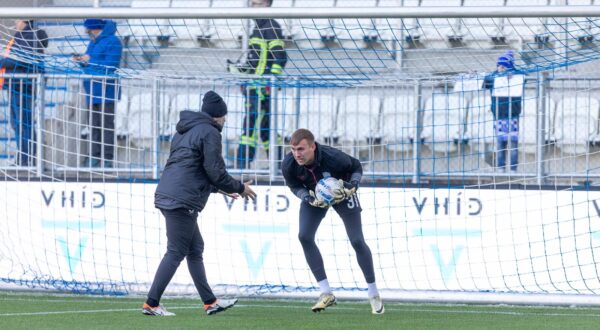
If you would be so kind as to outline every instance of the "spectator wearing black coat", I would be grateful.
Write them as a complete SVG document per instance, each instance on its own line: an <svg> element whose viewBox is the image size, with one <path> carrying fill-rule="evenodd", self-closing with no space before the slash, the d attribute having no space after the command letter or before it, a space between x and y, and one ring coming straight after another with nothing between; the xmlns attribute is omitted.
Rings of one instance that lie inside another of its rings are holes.
<svg viewBox="0 0 600 330"><path fill-rule="evenodd" d="M167 251L158 268L143 309L143 314L164 316L175 315L158 304L163 293L182 260L186 258L191 276L204 305L205 312L210 315L224 310L232 306L238 300L232 299L217 300L207 282L203 260L204 243L197 223L198 213L204 209L210 193L221 192L235 198L239 196L255 199L256 195L250 186L250 182L243 183L233 178L227 173L221 153L221 131L226 119L227 107L222 98L212 90L205 94L201 112L187 110L182 112L176 128L177 132L172 139L170 154L155 194L155 205L166 218L167 240Z"/></svg>
<svg viewBox="0 0 600 330"><path fill-rule="evenodd" d="M15 132L15 136L19 152L15 160L15 165L26 166L34 165L33 158L36 153L36 134L34 126L34 108L36 91L34 78L21 78L0 79L2 88L7 87L11 92L10 113L11 125ZM3 57L0 61L0 71L4 74L35 74L44 72L44 68L41 54L48 45L48 37L45 31L34 28L34 21L19 19L15 21L15 34L6 46Z"/></svg>

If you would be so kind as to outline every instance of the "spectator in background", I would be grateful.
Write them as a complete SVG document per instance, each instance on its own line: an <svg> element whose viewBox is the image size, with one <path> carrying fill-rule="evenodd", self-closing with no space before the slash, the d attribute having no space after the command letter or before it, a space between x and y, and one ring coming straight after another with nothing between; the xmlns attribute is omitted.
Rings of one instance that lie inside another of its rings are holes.
<svg viewBox="0 0 600 330"><path fill-rule="evenodd" d="M268 79L261 79L251 81L241 87L245 99L246 113L243 123L242 134L237 156L237 168L247 168L254 159L260 136L263 145L268 151L270 139L270 88ZM228 70L235 73L239 72L258 75L281 74L287 61L287 55L285 51L282 30L278 22L273 19L256 19L253 31L249 38L249 51L246 63L233 63L228 60ZM272 0L252 0L251 7L268 7L272 6ZM278 150L278 158L283 158L281 146Z"/></svg>
<svg viewBox="0 0 600 330"><path fill-rule="evenodd" d="M91 134L92 143L91 148L91 157L86 157L82 165L89 167L102 167L109 168L113 166L114 153L115 103L121 98L121 92L118 80L113 78L105 78L109 76L114 76L120 65L123 47L121 41L116 35L116 24L113 20L91 19L86 19L83 24L91 40L84 55L73 55L73 60L78 61L83 68L85 74L103 76L96 79L85 78L83 82L86 95L87 105L91 112L92 119L91 123L92 127Z"/></svg>
<svg viewBox="0 0 600 330"><path fill-rule="evenodd" d="M14 78L8 79L0 78L0 89L6 87L10 89L10 113L11 125L14 130L18 151L15 161L15 165L24 166L33 166L36 152L36 133L34 127L34 108L36 91L34 78ZM16 33L7 45L0 63L0 74L35 74L42 73L44 69L41 56L48 45L48 36L44 30L34 28L34 20L16 19L15 24Z"/></svg>
<svg viewBox="0 0 600 330"><path fill-rule="evenodd" d="M514 59L514 55L511 50L497 58L497 70L486 76L483 83L483 88L490 89L492 93L491 102L491 111L494 117L494 130L496 134L497 144L497 166L501 172L505 171L507 150L510 155L510 171L516 172L518 164L518 144L519 118L522 109L523 77L524 73L515 68ZM506 78L506 83L501 89L496 82L501 78Z"/></svg>

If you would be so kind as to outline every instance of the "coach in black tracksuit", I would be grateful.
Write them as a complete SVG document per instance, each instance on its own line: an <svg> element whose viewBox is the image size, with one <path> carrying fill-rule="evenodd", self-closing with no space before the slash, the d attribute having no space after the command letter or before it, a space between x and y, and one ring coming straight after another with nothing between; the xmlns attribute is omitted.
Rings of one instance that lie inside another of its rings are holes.
<svg viewBox="0 0 600 330"><path fill-rule="evenodd" d="M249 197L254 199L255 195L248 183L243 183L233 178L227 173L221 153L221 132L228 109L222 98L216 93L210 91L205 94L201 112L183 110L176 128L177 132L172 139L169 158L155 193L155 205L166 218L167 240L167 251L158 268L144 308L144 313L151 315L163 315L154 312L159 305L160 298L182 260L186 257L189 270L195 285L207 309L217 301L207 281L202 256L204 244L197 222L198 214L205 206L210 194L219 190L237 199L237 193L245 198Z"/></svg>
<svg viewBox="0 0 600 330"><path fill-rule="evenodd" d="M319 311L335 303L327 278L322 257L315 241L315 235L321 221L327 213L328 206L314 197L314 191L318 181L323 178L330 176L344 181L343 195L337 197L336 203L332 206L342 219L350 242L356 253L359 265L369 286L369 298L379 297L375 281L374 269L371 251L365 241L362 230L361 217L361 209L358 197L355 193L362 176L362 167L359 161L337 149L316 143L313 135L309 130L299 129L291 136L291 144L292 152L286 155L282 164L282 171L286 184L296 196L302 200L299 216L299 239L309 266L320 287L322 293L319 302L313 307L313 311ZM327 301L320 305L325 295Z"/></svg>

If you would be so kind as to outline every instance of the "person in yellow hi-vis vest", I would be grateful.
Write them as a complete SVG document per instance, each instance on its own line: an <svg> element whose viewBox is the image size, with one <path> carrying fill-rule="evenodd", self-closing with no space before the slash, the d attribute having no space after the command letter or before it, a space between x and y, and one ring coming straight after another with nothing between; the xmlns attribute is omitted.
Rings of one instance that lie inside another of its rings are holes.
<svg viewBox="0 0 600 330"><path fill-rule="evenodd" d="M241 138L236 160L237 168L247 168L254 159L256 148L259 143L259 136L265 149L269 149L270 111L270 99L271 93L268 79L258 79L246 83L241 87L245 98L246 115L244 119ZM260 75L278 75L282 73L287 61L287 55L285 50L282 29L278 22L273 19L256 19L253 31L249 38L249 51L246 63L233 63L228 60L228 68L230 72L239 72ZM272 6L272 0L252 0L252 7L268 7Z"/></svg>
<svg viewBox="0 0 600 330"><path fill-rule="evenodd" d="M0 84L4 88L8 88L11 94L10 101L11 125L15 132L15 136L18 152L15 158L15 165L22 166L34 166L34 158L36 151L36 136L34 126L34 109L36 90L33 78L16 78L2 77ZM15 24L15 32L14 36L7 45L0 63L0 71L4 74L36 74L44 71L41 55L48 46L48 37L45 31L40 29L34 29L34 20L16 19Z"/></svg>

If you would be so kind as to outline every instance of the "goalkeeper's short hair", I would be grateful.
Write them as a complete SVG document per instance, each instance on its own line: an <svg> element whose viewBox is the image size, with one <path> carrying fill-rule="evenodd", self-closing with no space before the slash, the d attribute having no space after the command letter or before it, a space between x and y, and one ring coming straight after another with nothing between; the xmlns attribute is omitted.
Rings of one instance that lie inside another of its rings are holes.
<svg viewBox="0 0 600 330"><path fill-rule="evenodd" d="M309 144L311 145L315 142L315 138L313 134L310 130L302 128L295 130L290 139L290 144L293 145L297 145L304 139L306 139Z"/></svg>

